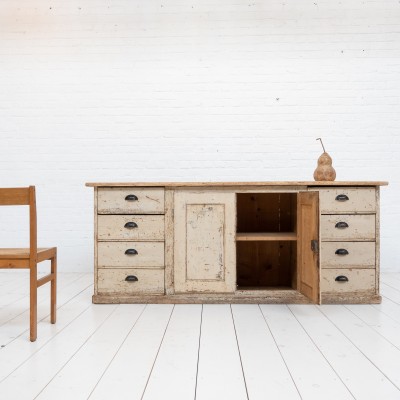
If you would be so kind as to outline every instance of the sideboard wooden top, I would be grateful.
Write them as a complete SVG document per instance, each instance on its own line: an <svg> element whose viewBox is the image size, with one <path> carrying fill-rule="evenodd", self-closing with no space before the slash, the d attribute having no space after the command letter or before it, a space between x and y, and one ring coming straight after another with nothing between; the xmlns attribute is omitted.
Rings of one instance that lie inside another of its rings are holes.
<svg viewBox="0 0 400 400"><path fill-rule="evenodd" d="M249 186L333 186L331 187L340 186L385 186L389 183L385 181L307 181L263 181L261 182L121 182L123 183L110 182L100 183L96 182L86 183L86 186L91 187L226 187Z"/></svg>

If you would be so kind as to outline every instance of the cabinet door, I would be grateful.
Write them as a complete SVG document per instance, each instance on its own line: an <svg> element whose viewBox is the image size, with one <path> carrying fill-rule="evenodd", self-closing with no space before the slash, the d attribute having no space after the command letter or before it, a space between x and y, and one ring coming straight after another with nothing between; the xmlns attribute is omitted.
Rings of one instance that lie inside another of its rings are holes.
<svg viewBox="0 0 400 400"><path fill-rule="evenodd" d="M176 190L174 204L174 285L176 293L195 292L231 293L235 291L236 281L236 259L235 240L236 210L234 193L203 191L198 192L181 190Z"/></svg>
<svg viewBox="0 0 400 400"><path fill-rule="evenodd" d="M298 239L298 250L297 279L298 291L310 299L314 303L320 304L320 289L319 284L320 280L318 248L319 248L319 208L318 206L319 196L318 192L300 192L298 198L298 221L297 225Z"/></svg>

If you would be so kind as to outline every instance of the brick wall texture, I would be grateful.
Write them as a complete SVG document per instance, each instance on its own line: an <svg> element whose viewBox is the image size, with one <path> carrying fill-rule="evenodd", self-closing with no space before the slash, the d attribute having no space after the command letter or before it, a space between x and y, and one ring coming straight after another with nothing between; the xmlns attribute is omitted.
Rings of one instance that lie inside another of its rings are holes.
<svg viewBox="0 0 400 400"><path fill-rule="evenodd" d="M0 185L5 187L35 184L38 192L39 244L59 246L60 271L91 271L93 264L93 191L83 185L89 181L192 181L311 180L321 148L316 138L321 137L333 159L338 180L389 180L391 185L381 192L381 263L384 270L400 271L400 259L398 247L400 216L400 2L392 0L367 1L355 0L256 0L195 0L71 0L67 1L33 0L1 0L0 8ZM0 240L3 247L26 243L27 231L16 233L27 217L12 208L0 211Z"/></svg>

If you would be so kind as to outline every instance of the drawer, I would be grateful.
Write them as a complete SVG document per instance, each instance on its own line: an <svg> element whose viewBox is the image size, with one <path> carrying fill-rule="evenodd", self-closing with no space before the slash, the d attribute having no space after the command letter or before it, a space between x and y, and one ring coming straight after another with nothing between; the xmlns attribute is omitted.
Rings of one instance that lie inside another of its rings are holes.
<svg viewBox="0 0 400 400"><path fill-rule="evenodd" d="M371 293L375 293L375 269L325 269L321 271L321 292L340 293L348 292ZM346 277L348 281L337 281L337 277Z"/></svg>
<svg viewBox="0 0 400 400"><path fill-rule="evenodd" d="M98 214L164 214L164 188L139 188L133 187L131 188L98 188Z"/></svg>
<svg viewBox="0 0 400 400"><path fill-rule="evenodd" d="M343 187L341 188L323 188L319 189L320 213L323 214L335 213L372 212L376 212L376 193L375 188L349 188Z"/></svg>
<svg viewBox="0 0 400 400"><path fill-rule="evenodd" d="M121 295L150 294L164 294L164 269L128 269L116 268L108 269L104 268L97 271L98 277L98 293L101 294L112 294L110 293ZM131 281L126 281L127 277L136 277L137 280Z"/></svg>
<svg viewBox="0 0 400 400"><path fill-rule="evenodd" d="M98 266L102 267L164 267L164 242L98 242Z"/></svg>
<svg viewBox="0 0 400 400"><path fill-rule="evenodd" d="M375 240L376 233L375 230L375 214L370 215L322 215L320 220L321 224L320 228L321 236L321 240L331 241L350 240Z"/></svg>
<svg viewBox="0 0 400 400"><path fill-rule="evenodd" d="M375 268L375 250L376 246L375 242L321 242L321 249L320 258L321 268Z"/></svg>
<svg viewBox="0 0 400 400"><path fill-rule="evenodd" d="M124 240L128 241L143 240L164 240L164 215L136 215L132 216L128 215L98 215L98 240Z"/></svg>

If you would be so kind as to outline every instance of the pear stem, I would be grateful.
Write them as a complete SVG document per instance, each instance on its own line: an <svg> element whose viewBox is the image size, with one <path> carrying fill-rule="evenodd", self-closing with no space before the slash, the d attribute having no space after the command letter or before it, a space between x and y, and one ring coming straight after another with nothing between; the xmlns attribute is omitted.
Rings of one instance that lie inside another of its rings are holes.
<svg viewBox="0 0 400 400"><path fill-rule="evenodd" d="M325 149L321 138L317 138L316 140L320 140L324 153L325 152L327 151Z"/></svg>

